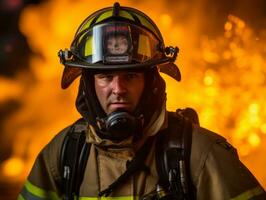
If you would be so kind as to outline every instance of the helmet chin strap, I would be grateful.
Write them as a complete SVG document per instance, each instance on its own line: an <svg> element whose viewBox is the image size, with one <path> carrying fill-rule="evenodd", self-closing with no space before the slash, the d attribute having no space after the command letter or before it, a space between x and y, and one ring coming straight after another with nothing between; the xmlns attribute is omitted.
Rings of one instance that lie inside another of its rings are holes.
<svg viewBox="0 0 266 200"><path fill-rule="evenodd" d="M130 137L132 135L134 139L138 139L142 136L141 132L143 127L144 122L144 118L143 115L141 115L137 117L133 115L126 111L115 111L111 113L106 117L102 119L96 118L98 119L96 119L99 130L98 134L102 137L108 139L119 142Z"/></svg>

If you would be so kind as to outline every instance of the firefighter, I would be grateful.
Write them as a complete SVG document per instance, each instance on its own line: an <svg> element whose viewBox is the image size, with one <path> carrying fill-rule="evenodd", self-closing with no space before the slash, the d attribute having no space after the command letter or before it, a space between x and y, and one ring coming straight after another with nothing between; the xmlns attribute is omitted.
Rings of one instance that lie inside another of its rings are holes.
<svg viewBox="0 0 266 200"><path fill-rule="evenodd" d="M94 13L84 20L78 29L70 48L59 52L60 61L65 67L62 78L61 85L63 89L67 88L77 77L81 76L76 106L82 118L59 133L54 138L39 154L18 199L33 200L49 199L53 200L60 199L114 199L118 200L141 199L167 199L230 200L266 199L265 191L251 173L239 160L236 150L221 136L199 126L197 115L192 109L183 110L173 113L166 111L166 102L165 83L158 71L165 73L177 80L181 80L180 71L174 63L178 53L178 47L165 46L161 33L153 21L146 15L140 11L129 7L122 7L116 2L113 7L104 8Z"/></svg>

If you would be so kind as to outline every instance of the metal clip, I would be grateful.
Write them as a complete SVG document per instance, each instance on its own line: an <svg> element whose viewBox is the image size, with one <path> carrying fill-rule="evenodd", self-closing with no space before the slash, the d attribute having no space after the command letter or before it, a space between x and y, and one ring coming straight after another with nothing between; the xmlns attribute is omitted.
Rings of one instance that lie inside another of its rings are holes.
<svg viewBox="0 0 266 200"><path fill-rule="evenodd" d="M64 172L63 177L68 180L70 179L70 167L68 166L64 166Z"/></svg>
<svg viewBox="0 0 266 200"><path fill-rule="evenodd" d="M67 49L66 48L63 52L63 50L59 50L58 55L60 59L60 63L64 64L66 62L64 61L69 61L73 59L73 55L71 51Z"/></svg>
<svg viewBox="0 0 266 200"><path fill-rule="evenodd" d="M178 47L168 46L170 47L166 47L165 50L164 49L166 55L172 57L174 59L176 59L177 55L179 52L179 48Z"/></svg>

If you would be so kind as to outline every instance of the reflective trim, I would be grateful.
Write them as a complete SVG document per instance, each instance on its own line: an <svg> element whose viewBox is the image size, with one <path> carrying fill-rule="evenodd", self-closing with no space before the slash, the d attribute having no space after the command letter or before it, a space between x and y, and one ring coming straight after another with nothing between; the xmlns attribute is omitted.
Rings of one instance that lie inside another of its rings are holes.
<svg viewBox="0 0 266 200"><path fill-rule="evenodd" d="M17 199L18 200L25 200L23 196L20 194L19 195Z"/></svg>
<svg viewBox="0 0 266 200"><path fill-rule="evenodd" d="M120 197L79 197L79 200L137 200L140 198L136 196L135 197L133 196L122 196Z"/></svg>
<svg viewBox="0 0 266 200"><path fill-rule="evenodd" d="M258 186L254 188L246 191L235 197L230 199L231 200L246 200L251 199L256 196L258 196L264 193L263 189L260 187Z"/></svg>
<svg viewBox="0 0 266 200"><path fill-rule="evenodd" d="M36 196L26 189L25 186L24 186L21 192L21 195L23 199L30 200L43 200L43 198L39 198L41 197Z"/></svg>
<svg viewBox="0 0 266 200"><path fill-rule="evenodd" d="M118 16L129 20L135 23L140 23L140 24L148 29L156 35L156 37L160 38L162 37L158 29L151 19L150 19L143 13L135 9L130 8L126 7L120 7L119 11ZM113 15L113 7L108 7L97 11L85 19L80 26L77 31L75 35L75 37L81 32L88 28L92 25L100 23L106 19L111 18Z"/></svg>
<svg viewBox="0 0 266 200"><path fill-rule="evenodd" d="M83 23L85 24L82 24L82 25L77 31L75 35L75 37L81 32L90 27L91 23L94 19L95 18L90 18L86 19Z"/></svg>
<svg viewBox="0 0 266 200"><path fill-rule="evenodd" d="M96 21L96 23L100 22L106 19L107 18L111 17L113 12L113 9L112 9L110 10L109 10L101 14Z"/></svg>
<svg viewBox="0 0 266 200"><path fill-rule="evenodd" d="M60 199L54 191L47 191L40 188L34 185L27 180L21 193L22 198L29 200L41 200L45 199L54 200L60 200Z"/></svg>
<svg viewBox="0 0 266 200"><path fill-rule="evenodd" d="M92 55L95 50L95 44L92 42L94 42L93 38L93 34L92 36L88 38L85 44L85 50L84 48L85 54L86 55Z"/></svg>
<svg viewBox="0 0 266 200"><path fill-rule="evenodd" d="M135 21L135 20L128 11L122 10L119 11L119 16L126 18L130 20Z"/></svg>
<svg viewBox="0 0 266 200"><path fill-rule="evenodd" d="M146 17L139 13L138 14L137 16L143 26L144 26L154 33L157 37L159 37L158 32L154 27L154 25L149 21L148 21Z"/></svg>

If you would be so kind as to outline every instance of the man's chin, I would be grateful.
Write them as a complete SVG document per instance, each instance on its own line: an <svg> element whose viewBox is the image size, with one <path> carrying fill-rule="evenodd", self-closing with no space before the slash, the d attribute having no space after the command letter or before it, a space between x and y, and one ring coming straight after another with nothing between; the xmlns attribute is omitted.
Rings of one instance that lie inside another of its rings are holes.
<svg viewBox="0 0 266 200"><path fill-rule="evenodd" d="M116 112L126 112L130 114L131 112L132 114L132 111L126 108L117 108L115 109L114 109L108 112L110 114Z"/></svg>

